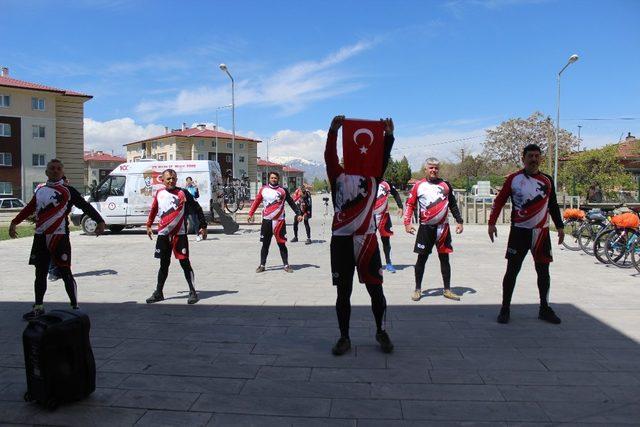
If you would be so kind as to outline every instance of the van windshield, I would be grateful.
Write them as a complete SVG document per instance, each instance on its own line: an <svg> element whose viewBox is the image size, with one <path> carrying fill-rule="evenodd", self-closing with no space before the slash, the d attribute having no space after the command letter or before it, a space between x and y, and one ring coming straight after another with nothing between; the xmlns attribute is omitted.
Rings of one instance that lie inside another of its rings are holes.
<svg viewBox="0 0 640 427"><path fill-rule="evenodd" d="M124 196L124 192L126 180L126 176L108 176L101 184L96 190L94 194L95 201L98 202L105 201L108 197L117 196Z"/></svg>

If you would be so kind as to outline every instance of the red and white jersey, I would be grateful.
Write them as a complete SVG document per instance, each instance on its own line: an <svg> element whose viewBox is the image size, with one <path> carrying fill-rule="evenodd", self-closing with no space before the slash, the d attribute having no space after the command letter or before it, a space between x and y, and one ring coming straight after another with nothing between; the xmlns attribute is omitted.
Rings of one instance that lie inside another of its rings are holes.
<svg viewBox="0 0 640 427"><path fill-rule="evenodd" d="M501 210L510 196L512 202L511 225L517 227L531 229L548 227L550 200L553 194L553 202L559 214L551 177L542 173L527 175L523 169L508 176L504 185L495 199L489 221L489 225L494 225Z"/></svg>
<svg viewBox="0 0 640 427"><path fill-rule="evenodd" d="M341 173L335 180L335 189L333 190L334 202L334 214L332 226L332 234L339 236L346 236L372 234L376 231L373 213L378 187L376 178L356 175L349 175L345 173Z"/></svg>
<svg viewBox="0 0 640 427"><path fill-rule="evenodd" d="M391 186L385 181L381 181L378 186L377 192L377 196L374 208L374 215L380 215L384 214L388 212L388 199L391 192Z"/></svg>
<svg viewBox="0 0 640 427"><path fill-rule="evenodd" d="M262 218L268 220L283 220L285 217L285 204L287 197L287 191L283 188L279 186L264 185L258 192L249 212L249 216L253 215L262 202L264 205L262 213Z"/></svg>
<svg viewBox="0 0 640 427"><path fill-rule="evenodd" d="M66 234L66 218L71 196L69 189L65 186L62 180L55 183L41 184L36 189L33 198L35 202L36 234Z"/></svg>
<svg viewBox="0 0 640 427"><path fill-rule="evenodd" d="M413 187L410 193L403 219L405 225L410 224L414 209L418 208L420 224L431 225L441 224L447 222L447 218L449 206L449 196L452 189L446 181L439 179L434 181L430 181L426 178L417 182Z"/></svg>
<svg viewBox="0 0 640 427"><path fill-rule="evenodd" d="M186 234L186 227L184 226L185 214L185 206L187 199L183 189L177 188L169 190L164 188L158 190L153 200L147 223L148 227L152 224L156 216L160 217L158 224L158 235L166 235L170 236Z"/></svg>

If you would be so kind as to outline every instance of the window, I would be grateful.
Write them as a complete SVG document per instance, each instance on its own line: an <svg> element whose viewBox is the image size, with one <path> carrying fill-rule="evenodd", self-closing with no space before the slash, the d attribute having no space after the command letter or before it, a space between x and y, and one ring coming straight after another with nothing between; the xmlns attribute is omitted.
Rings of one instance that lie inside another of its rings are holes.
<svg viewBox="0 0 640 427"><path fill-rule="evenodd" d="M169 160L174 160L174 155L173 154L169 154Z"/></svg>
<svg viewBox="0 0 640 427"><path fill-rule="evenodd" d="M32 157L32 166L42 167L46 166L45 158L45 154L33 154Z"/></svg>
<svg viewBox="0 0 640 427"><path fill-rule="evenodd" d="M0 136L6 137L10 137L11 135L11 128L10 124L4 123L0 123Z"/></svg>
<svg viewBox="0 0 640 427"><path fill-rule="evenodd" d="M240 143L239 145L239 149L244 149L244 143Z"/></svg>
<svg viewBox="0 0 640 427"><path fill-rule="evenodd" d="M15 199L14 199L12 200L11 201L11 207L14 208L21 208L25 206L26 205L19 200Z"/></svg>
<svg viewBox="0 0 640 427"><path fill-rule="evenodd" d="M226 144L227 148L231 149L232 148L232 144L233 143L229 142Z"/></svg>
<svg viewBox="0 0 640 427"><path fill-rule="evenodd" d="M161 161L165 161L166 159L166 154L162 153L164 154L158 154L157 156L157 160Z"/></svg>
<svg viewBox="0 0 640 427"><path fill-rule="evenodd" d="M245 159L245 157L243 156L239 156L239 160L237 160L241 163L244 163Z"/></svg>
<svg viewBox="0 0 640 427"><path fill-rule="evenodd" d="M12 190L12 186L11 182L0 182L0 195L11 195L13 194Z"/></svg>
<svg viewBox="0 0 640 427"><path fill-rule="evenodd" d="M44 98L40 98L32 97L32 110L36 110L43 111L45 110L45 100Z"/></svg>
<svg viewBox="0 0 640 427"><path fill-rule="evenodd" d="M124 190L126 182L126 176L109 176L98 188L95 193L96 199L95 201L99 202L107 200L108 197L113 196L124 196Z"/></svg>
<svg viewBox="0 0 640 427"><path fill-rule="evenodd" d="M199 148L203 148L204 146L204 140L199 140L198 142L198 146Z"/></svg>
<svg viewBox="0 0 640 427"><path fill-rule="evenodd" d="M0 166L12 166L12 157L11 153L0 153Z"/></svg>
<svg viewBox="0 0 640 427"><path fill-rule="evenodd" d="M7 199L5 200L3 200L0 206L2 208L11 208L11 201Z"/></svg>
<svg viewBox="0 0 640 427"><path fill-rule="evenodd" d="M45 138L45 126L36 125L32 125L32 137L35 138Z"/></svg>
<svg viewBox="0 0 640 427"><path fill-rule="evenodd" d="M157 148L157 142L155 141L152 142L152 147L153 149Z"/></svg>
<svg viewBox="0 0 640 427"><path fill-rule="evenodd" d="M0 95L0 107L6 108L10 107L10 96L8 95Z"/></svg>
<svg viewBox="0 0 640 427"><path fill-rule="evenodd" d="M205 155L203 154L198 154L197 156L197 160L205 160Z"/></svg>
<svg viewBox="0 0 640 427"><path fill-rule="evenodd" d="M215 140L211 142L211 147L214 148L216 147L216 142Z"/></svg>

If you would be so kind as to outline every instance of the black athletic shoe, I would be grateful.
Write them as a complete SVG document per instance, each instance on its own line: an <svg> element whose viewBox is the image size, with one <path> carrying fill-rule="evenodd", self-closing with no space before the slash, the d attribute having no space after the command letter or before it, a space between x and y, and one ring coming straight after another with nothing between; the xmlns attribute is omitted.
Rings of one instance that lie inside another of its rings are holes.
<svg viewBox="0 0 640 427"><path fill-rule="evenodd" d="M149 304L162 301L164 300L163 292L157 290L153 292L152 296L146 299L146 303Z"/></svg>
<svg viewBox="0 0 640 427"><path fill-rule="evenodd" d="M312 241L309 237L305 242L305 244L310 245L308 244L312 244Z"/></svg>
<svg viewBox="0 0 640 427"><path fill-rule="evenodd" d="M295 237L291 240L291 244L292 243L298 242L298 238L296 237Z"/></svg>
<svg viewBox="0 0 640 427"><path fill-rule="evenodd" d="M256 273L260 273L265 271L265 266L261 265L256 269Z"/></svg>
<svg viewBox="0 0 640 427"><path fill-rule="evenodd" d="M341 337L332 348L332 353L337 356L343 355L351 349L351 343L349 338L347 338Z"/></svg>
<svg viewBox="0 0 640 427"><path fill-rule="evenodd" d="M510 309L508 308L502 307L504 308L501 308L500 312L497 318L497 322L501 324L506 324L509 322L510 318Z"/></svg>
<svg viewBox="0 0 640 427"><path fill-rule="evenodd" d="M376 334L376 339L379 344L380 344L381 348L384 353L390 353L392 352L394 347L386 331L382 331Z"/></svg>
<svg viewBox="0 0 640 427"><path fill-rule="evenodd" d="M23 320L28 321L38 317L44 314L45 312L44 308L41 306L36 307L35 305L34 305L32 310L28 312L23 315Z"/></svg>
<svg viewBox="0 0 640 427"><path fill-rule="evenodd" d="M188 304L194 304L198 302L199 300L199 298L196 292L191 292L189 295L188 300Z"/></svg>
<svg viewBox="0 0 640 427"><path fill-rule="evenodd" d="M539 315L538 318L547 322L554 324L560 324L561 320L550 307L546 306L548 307L541 307L539 311Z"/></svg>

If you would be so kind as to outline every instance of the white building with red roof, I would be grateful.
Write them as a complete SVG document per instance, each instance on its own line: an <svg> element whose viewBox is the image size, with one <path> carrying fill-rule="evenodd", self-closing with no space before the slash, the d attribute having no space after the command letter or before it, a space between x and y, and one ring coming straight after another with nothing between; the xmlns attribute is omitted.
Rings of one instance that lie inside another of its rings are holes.
<svg viewBox="0 0 640 427"><path fill-rule="evenodd" d="M99 184L112 171L119 165L126 162L126 158L124 157L111 154L100 151L85 151L84 157L86 181L90 187Z"/></svg>
<svg viewBox="0 0 640 427"><path fill-rule="evenodd" d="M85 171L83 158L84 148L83 122L84 116L84 103L92 98L92 95L20 80L10 76L8 68L2 68L0 74L0 195L10 195L27 200L31 198L35 187L46 180L45 171L47 162L53 158L59 158L65 165L65 173L71 185L82 191L85 185Z"/></svg>
<svg viewBox="0 0 640 427"><path fill-rule="evenodd" d="M293 191L298 187L302 185L304 181L304 171L285 165L276 163L259 158L258 157L257 164L258 173L257 174L260 185L266 185L268 182L268 174L273 171L278 173L280 176L280 184L292 191Z"/></svg>
<svg viewBox="0 0 640 427"><path fill-rule="evenodd" d="M262 141L235 134L235 146L232 145L232 134L210 129L201 124L189 129L184 122L182 128L173 130L166 129L165 134L146 139L125 144L127 162L133 162L145 159L168 160L218 160L223 174L234 165L235 177L240 178L247 175L250 179L252 196L255 192L258 184L256 179L257 145Z"/></svg>

